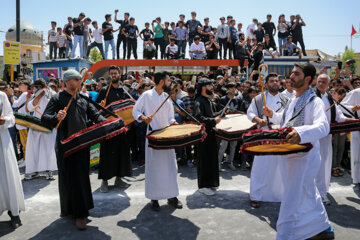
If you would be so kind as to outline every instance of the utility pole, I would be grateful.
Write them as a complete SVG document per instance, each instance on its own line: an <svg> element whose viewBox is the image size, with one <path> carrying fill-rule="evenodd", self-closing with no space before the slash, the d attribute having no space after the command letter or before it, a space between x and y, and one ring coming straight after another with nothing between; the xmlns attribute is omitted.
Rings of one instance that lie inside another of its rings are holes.
<svg viewBox="0 0 360 240"><path fill-rule="evenodd" d="M20 0L16 0L16 42L19 42L20 44ZM17 65L17 72L19 75L20 71L20 65Z"/></svg>

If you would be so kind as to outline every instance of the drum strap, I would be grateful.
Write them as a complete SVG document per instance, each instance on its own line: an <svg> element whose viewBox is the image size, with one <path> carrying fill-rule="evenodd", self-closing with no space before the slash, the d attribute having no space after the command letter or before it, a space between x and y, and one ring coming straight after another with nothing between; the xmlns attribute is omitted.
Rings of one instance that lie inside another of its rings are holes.
<svg viewBox="0 0 360 240"><path fill-rule="evenodd" d="M292 127L296 120L300 115L301 113L310 102L316 98L316 96L312 96L314 97L311 97L307 103L291 118L288 122L285 127ZM284 110L284 115L282 116L284 116L283 120L284 120L286 113Z"/></svg>

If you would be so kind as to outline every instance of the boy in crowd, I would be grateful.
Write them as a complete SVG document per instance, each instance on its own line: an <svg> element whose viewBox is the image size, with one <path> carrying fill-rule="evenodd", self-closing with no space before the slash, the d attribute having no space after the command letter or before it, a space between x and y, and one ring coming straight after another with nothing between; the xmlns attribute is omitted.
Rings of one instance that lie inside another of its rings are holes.
<svg viewBox="0 0 360 240"><path fill-rule="evenodd" d="M144 29L139 33L139 37L145 42L143 43L144 47L145 47L148 40L152 37L154 37L154 34L152 30L148 28L150 27L150 25L147 21L145 24L145 29Z"/></svg>
<svg viewBox="0 0 360 240"><path fill-rule="evenodd" d="M204 59L206 57L206 53L204 43L202 42L200 42L200 38L199 36L195 36L194 39L194 43L192 43L190 47L189 52L191 59Z"/></svg>
<svg viewBox="0 0 360 240"><path fill-rule="evenodd" d="M66 37L63 33L62 29L59 26L57 29L56 43L57 47L59 50L59 58L65 58L66 44Z"/></svg>
<svg viewBox="0 0 360 240"><path fill-rule="evenodd" d="M165 52L166 54L167 59L177 59L179 58L179 54L178 47L175 43L175 39L173 38L170 39L170 44L166 46Z"/></svg>
<svg viewBox="0 0 360 240"><path fill-rule="evenodd" d="M103 59L105 59L103 47L102 35L103 37L102 29L97 27L99 26L98 25L97 21L93 21L92 24L94 28L94 29L90 35L91 38L94 38L94 41L89 45L87 53L87 59L89 56L90 52L92 48L97 47L99 50L101 54Z"/></svg>
<svg viewBox="0 0 360 240"><path fill-rule="evenodd" d="M57 34L55 29L57 24L55 21L52 21L51 24L51 28L48 32L48 42L47 44L49 45L50 59L56 59L57 57L57 40L56 38Z"/></svg>
<svg viewBox="0 0 360 240"><path fill-rule="evenodd" d="M131 16L129 25L126 28L125 33L126 33L125 35L128 39L128 48L127 59L130 59L131 55L131 51L132 51L135 59L137 59L137 38L139 34L138 26L134 25L135 21L135 18L132 17Z"/></svg>

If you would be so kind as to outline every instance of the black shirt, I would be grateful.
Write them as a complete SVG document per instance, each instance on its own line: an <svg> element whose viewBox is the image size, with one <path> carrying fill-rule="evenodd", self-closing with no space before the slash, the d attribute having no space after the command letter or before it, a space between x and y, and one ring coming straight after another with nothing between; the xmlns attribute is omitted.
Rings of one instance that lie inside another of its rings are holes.
<svg viewBox="0 0 360 240"><path fill-rule="evenodd" d="M212 43L210 41L206 42L206 47L210 46L210 49L206 51L213 52L211 51L216 51L217 49L215 45L215 41L214 43Z"/></svg>
<svg viewBox="0 0 360 240"><path fill-rule="evenodd" d="M265 34L269 34L270 38L274 37L273 36L274 29L276 29L275 24L272 22L264 22L262 26L265 31Z"/></svg>
<svg viewBox="0 0 360 240"><path fill-rule="evenodd" d="M209 26L204 25L202 28L202 31L208 33L209 33L213 30L212 26L208 25ZM203 35L202 33L201 38L203 42L208 42L209 40L209 35Z"/></svg>
<svg viewBox="0 0 360 240"><path fill-rule="evenodd" d="M106 99L106 105L108 105L116 101L131 98L124 92L126 91L128 91L121 86L118 88L114 88L112 85L109 91L109 92L109 93ZM107 87L103 87L100 91L97 100L96 98L96 102L100 103L101 101L105 99L107 91L109 86L105 86Z"/></svg>
<svg viewBox="0 0 360 240"><path fill-rule="evenodd" d="M139 33L142 34L144 41L148 41L151 37L152 35L154 38L154 32L153 34L152 30L148 29L144 29Z"/></svg>
<svg viewBox="0 0 360 240"><path fill-rule="evenodd" d="M197 35L198 32L197 31L198 27L202 27L201 23L197 20L188 20L186 24L189 30L189 35L193 35L193 36Z"/></svg>
<svg viewBox="0 0 360 240"><path fill-rule="evenodd" d="M292 31L292 33L294 38L301 38L302 36L302 29L303 23L299 22L298 22L295 27ZM293 22L295 23L291 26L295 25L296 22Z"/></svg>
<svg viewBox="0 0 360 240"><path fill-rule="evenodd" d="M119 35L122 35L122 29L127 27L128 24L129 26L129 20L117 20L116 22L120 24L119 28L120 32L119 30Z"/></svg>
<svg viewBox="0 0 360 240"><path fill-rule="evenodd" d="M125 32L129 35L129 38L134 39L135 39L137 34L138 28L136 25L127 25L126 30L125 28Z"/></svg>
<svg viewBox="0 0 360 240"><path fill-rule="evenodd" d="M67 24L64 26L64 32L71 37L72 35L73 29L73 25Z"/></svg>
<svg viewBox="0 0 360 240"><path fill-rule="evenodd" d="M270 50L268 49L273 48L271 49L276 50L276 46L275 42L271 42L270 40L268 45L265 40L264 45L264 49Z"/></svg>
<svg viewBox="0 0 360 240"><path fill-rule="evenodd" d="M113 37L112 29L111 29L107 30L107 31L103 33L104 39L105 40L111 40L115 37ZM106 28L111 27L112 27L112 24L105 21L102 25L102 30L104 31Z"/></svg>
<svg viewBox="0 0 360 240"><path fill-rule="evenodd" d="M258 29L254 31L255 37L256 35L257 42L263 42L265 33L264 29L258 30L260 29Z"/></svg>
<svg viewBox="0 0 360 240"><path fill-rule="evenodd" d="M206 131L207 132L214 132L214 128L216 124L216 122L215 117L220 114L215 112L216 111L215 107L213 103L210 99L200 95L195 99L194 112L194 117L200 121L201 123L205 123Z"/></svg>
<svg viewBox="0 0 360 240"><path fill-rule="evenodd" d="M83 24L82 24L78 25L79 26L73 28L74 34L75 35L83 35ZM78 18L73 18L73 23L74 25L80 22L81 20Z"/></svg>

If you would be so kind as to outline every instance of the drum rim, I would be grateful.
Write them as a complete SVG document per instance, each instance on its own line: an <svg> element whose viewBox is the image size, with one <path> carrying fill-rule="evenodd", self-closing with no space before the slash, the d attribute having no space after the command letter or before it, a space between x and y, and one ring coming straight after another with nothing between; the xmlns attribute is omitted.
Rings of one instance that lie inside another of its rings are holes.
<svg viewBox="0 0 360 240"><path fill-rule="evenodd" d="M15 121L15 125L16 124L35 130L41 132L49 133L53 130L52 129L46 126L41 125L41 119L36 117L32 115L16 112L14 112ZM25 126L16 121L24 121L29 122L29 123L38 125L47 130L49 131L42 131L28 127L29 126ZM32 119L36 121L38 123L33 123L23 118L23 117Z"/></svg>
<svg viewBox="0 0 360 240"><path fill-rule="evenodd" d="M82 130L71 135L67 138L65 140L61 141L61 144L65 144L69 142L75 138L79 136L85 132L89 132L100 126L101 126L105 125L110 124L117 121L122 121L124 126L122 127L125 127L125 124L122 118L120 117L118 118L116 118L104 121L97 124L91 126Z"/></svg>
<svg viewBox="0 0 360 240"><path fill-rule="evenodd" d="M246 149L246 148L251 147L263 145L264 142L270 143L270 145L275 145L288 144L287 140L285 139L280 139L276 140L272 139L264 139L262 140L258 140L246 143L245 143L240 147L241 153L252 155L285 155L302 152L309 152L313 147L314 146L310 143L300 144L293 144L291 145L296 145L305 146L305 148L300 150L295 150L284 152L258 152L247 150Z"/></svg>
<svg viewBox="0 0 360 240"><path fill-rule="evenodd" d="M168 138L162 138L160 139L150 135L158 131L162 130L171 126L173 125L170 125L166 127L161 129L151 131L146 137L146 138L150 140L164 141ZM177 136L177 138L186 137L186 136L190 136L204 132L205 132L205 124L203 123L200 124L201 128L197 131L196 132L189 134L191 135L181 135ZM192 124L195 125L199 125L198 123L192 122L191 121L189 122L184 123L180 124L176 124L179 125L188 125Z"/></svg>
<svg viewBox="0 0 360 240"><path fill-rule="evenodd" d="M348 121L332 123L330 125L330 134L346 132L356 131L360 131L360 119L353 119L349 121Z"/></svg>
<svg viewBox="0 0 360 240"><path fill-rule="evenodd" d="M182 148L200 143L204 141L207 136L206 130L205 132L200 132L197 134L188 136L188 138L193 137L197 137L195 136L199 135L202 137L199 139L195 139L191 141L184 143L178 143L176 146L176 143L171 144L171 147L168 146L170 145L165 146L161 146L152 144L152 141L156 141L155 140L148 139L148 146L156 150L164 150L177 149ZM178 139L174 141L179 141L182 139ZM161 142L163 141L159 141L157 142ZM169 141L168 139L167 141Z"/></svg>
<svg viewBox="0 0 360 240"><path fill-rule="evenodd" d="M111 106L116 105L120 103L129 102L131 102L135 104L137 102L133 99L130 98L126 99L122 99L111 103L104 107L107 108Z"/></svg>

